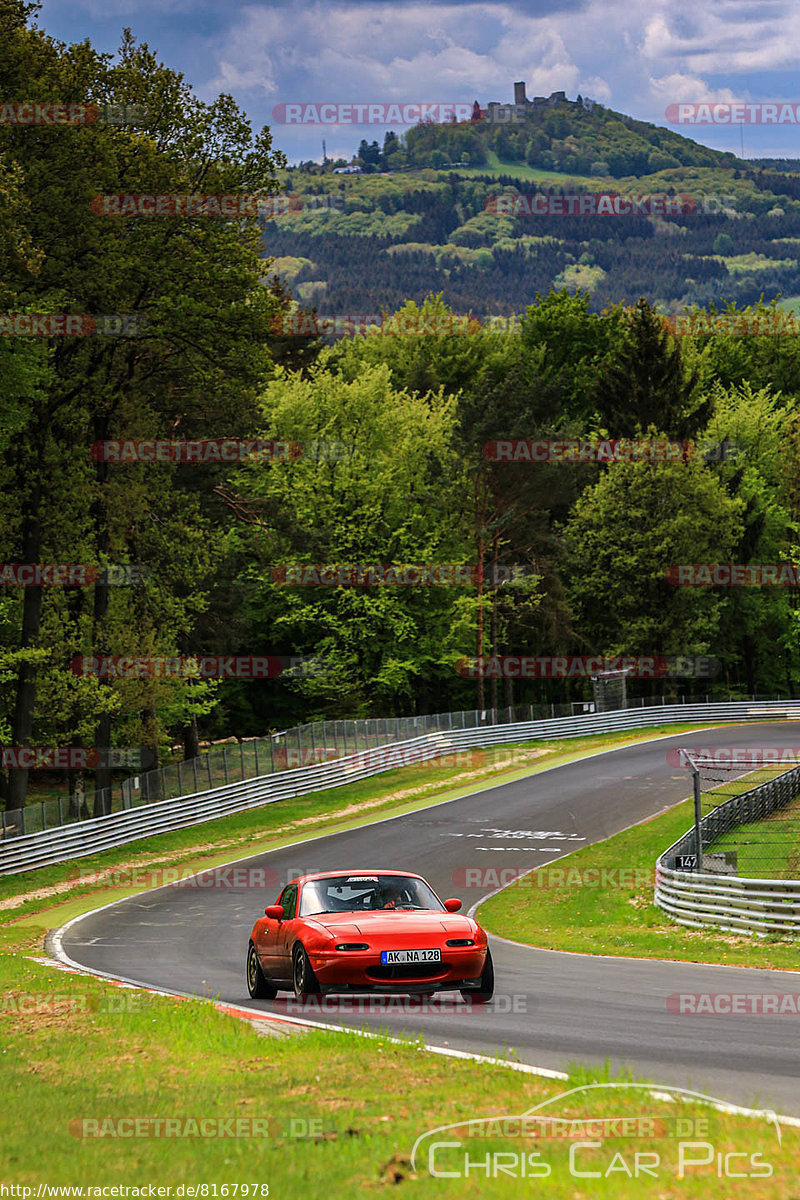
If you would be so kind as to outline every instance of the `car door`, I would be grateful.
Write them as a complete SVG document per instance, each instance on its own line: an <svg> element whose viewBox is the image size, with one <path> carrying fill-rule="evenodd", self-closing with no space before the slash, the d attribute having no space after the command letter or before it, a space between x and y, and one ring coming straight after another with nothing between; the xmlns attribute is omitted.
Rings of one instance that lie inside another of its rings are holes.
<svg viewBox="0 0 800 1200"><path fill-rule="evenodd" d="M280 931L280 922L264 916L259 923L259 928L256 940L256 947L263 971L269 978L273 979L280 976L276 974L278 967L278 942Z"/></svg>
<svg viewBox="0 0 800 1200"><path fill-rule="evenodd" d="M297 921L296 916L298 892L298 884L288 884L282 893L277 903L284 907L284 915L277 928L275 941L276 949L275 967L273 977L285 981L291 981L292 977L291 953L296 934Z"/></svg>

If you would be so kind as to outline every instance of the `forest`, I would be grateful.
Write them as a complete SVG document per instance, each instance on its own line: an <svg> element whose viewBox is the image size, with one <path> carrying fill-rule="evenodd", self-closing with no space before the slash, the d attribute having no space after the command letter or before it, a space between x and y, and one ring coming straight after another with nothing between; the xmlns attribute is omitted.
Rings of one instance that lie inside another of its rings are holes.
<svg viewBox="0 0 800 1200"><path fill-rule="evenodd" d="M277 219L99 215L95 196L144 194L275 195L293 185L268 128L256 134L229 96L208 105L130 34L113 62L88 45L61 46L29 24L25 3L0 0L11 35L0 48L0 67L13 95L140 106L145 126L0 127L0 310L10 315L91 315L83 336L0 337L0 747L145 747L157 763L179 742L189 758L206 738L245 737L325 717L390 716L591 696L587 678L472 678L463 661L525 656L644 656L716 663L715 672L630 679L631 695L796 694L800 683L797 592L793 586L681 586L679 564L797 564L799 350L796 334L754 335L733 322L680 335L653 297L686 295L687 271L709 313L766 317L779 310L723 265L735 253L788 258L800 221L789 196L783 214L738 221L718 214L682 218L680 237L664 236L652 222L578 218L572 241L554 218L542 219L531 242L512 221L497 243L486 231L486 195L511 179L421 179L406 208L403 188L386 179L371 216L411 218L406 234L484 257L467 261L399 247L395 235L294 232ZM325 281L325 311L400 313L403 331L326 340L281 333L280 319L297 311L300 283ZM530 461L494 459L486 448L495 441L625 441L681 443L678 456ZM461 332L427 333L431 318L467 312L521 315L513 328L470 321ZM6 809L22 807L34 781L29 770L3 769L0 784ZM552 279L571 265L600 268L609 294L598 303L597 290ZM767 214L783 174L773 169L762 202ZM270 268L293 257L302 264L290 279ZM99 788L113 771L106 761L95 770ZM568 261L586 243L589 262Z"/></svg>

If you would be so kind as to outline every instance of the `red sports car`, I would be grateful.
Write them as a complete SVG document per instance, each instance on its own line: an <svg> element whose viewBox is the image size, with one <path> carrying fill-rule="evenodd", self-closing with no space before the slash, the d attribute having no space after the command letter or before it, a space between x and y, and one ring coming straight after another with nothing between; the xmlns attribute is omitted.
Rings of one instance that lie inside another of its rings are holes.
<svg viewBox="0 0 800 1200"><path fill-rule="evenodd" d="M250 997L273 999L279 990L293 990L298 997L320 992L430 993L459 989L464 997L492 998L494 984L493 965L485 931L471 918L458 914L460 899L441 900L420 875L399 871L367 870L303 875L286 884L276 903L267 907L252 929L248 950L246 972Z"/></svg>

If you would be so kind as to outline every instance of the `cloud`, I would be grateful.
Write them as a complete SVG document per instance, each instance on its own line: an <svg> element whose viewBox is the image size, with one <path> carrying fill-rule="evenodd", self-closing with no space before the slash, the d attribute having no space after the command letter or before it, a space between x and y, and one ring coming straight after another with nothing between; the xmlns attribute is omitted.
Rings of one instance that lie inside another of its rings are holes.
<svg viewBox="0 0 800 1200"><path fill-rule="evenodd" d="M272 95L278 82L283 100L419 100L510 99L512 81L526 77L531 93L576 86L581 71L570 54L565 39L548 19L522 14L510 4L463 4L458 7L440 1L433 6L416 3L388 6L375 1L361 4L313 5L293 11L290 22L283 9L254 6L242 10L220 49L218 71L204 84L203 92L214 93L235 78L252 91Z"/></svg>
<svg viewBox="0 0 800 1200"><path fill-rule="evenodd" d="M378 101L419 102L512 100L512 82L525 79L529 96L563 89L573 98L580 91L619 111L662 124L666 106L676 100L782 99L795 70L796 47L800 41L800 6L793 0L718 0L704 6L690 0L500 0L486 3L434 0L250 0L238 5L230 0L46 0L41 25L51 22L58 35L116 42L121 24L130 24L139 40L148 41L168 64L184 72L202 99L210 100L221 91L231 92L257 126L270 122L273 106L282 102ZM292 154L311 147L319 157L319 130L283 127L277 139ZM352 149L365 133L382 140L382 127L358 130ZM783 83L770 87L770 73L783 72Z"/></svg>

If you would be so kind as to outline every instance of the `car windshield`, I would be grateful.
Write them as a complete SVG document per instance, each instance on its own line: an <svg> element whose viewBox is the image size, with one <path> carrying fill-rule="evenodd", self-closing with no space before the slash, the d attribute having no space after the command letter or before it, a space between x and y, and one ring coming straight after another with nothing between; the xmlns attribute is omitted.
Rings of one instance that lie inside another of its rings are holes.
<svg viewBox="0 0 800 1200"><path fill-rule="evenodd" d="M307 881L302 888L299 916L336 912L348 913L391 909L446 911L432 890L423 880L409 876L372 874L374 875L343 875Z"/></svg>

